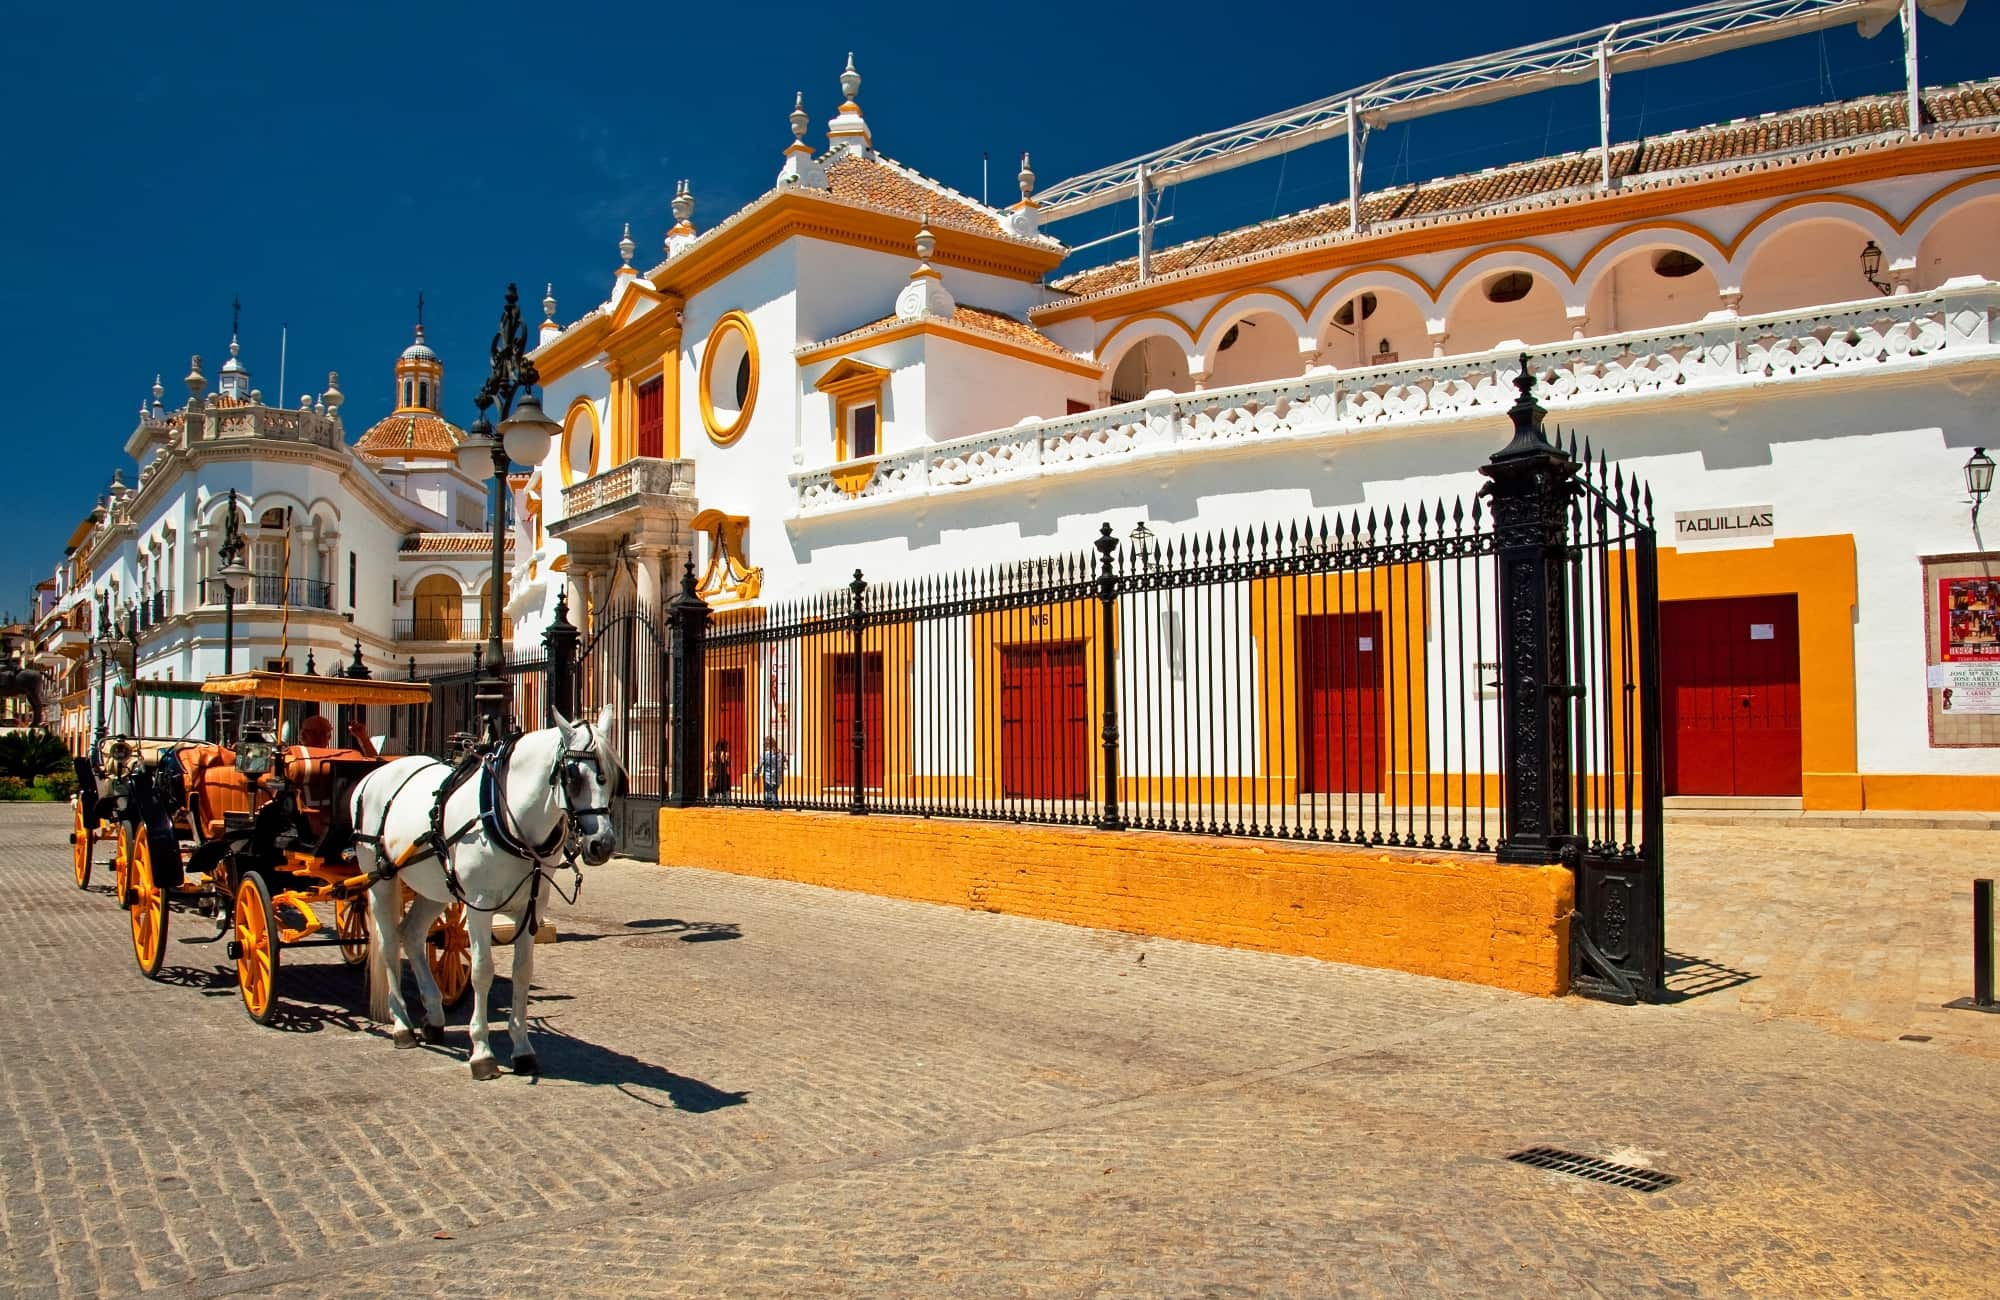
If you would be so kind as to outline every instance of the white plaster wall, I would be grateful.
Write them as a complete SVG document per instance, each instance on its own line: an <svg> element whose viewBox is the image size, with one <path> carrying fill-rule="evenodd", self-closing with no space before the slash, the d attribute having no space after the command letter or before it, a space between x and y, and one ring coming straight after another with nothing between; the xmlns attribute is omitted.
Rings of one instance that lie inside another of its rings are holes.
<svg viewBox="0 0 2000 1300"><path fill-rule="evenodd" d="M1015 423L1026 417L1051 418L1065 415L1068 400L1095 403L1096 380L1005 356L940 335L925 338L925 438L930 441L944 441Z"/></svg>
<svg viewBox="0 0 2000 1300"><path fill-rule="evenodd" d="M1272 378L1293 377L1303 374L1307 359L1300 354L1296 329L1272 313L1260 312L1236 322L1237 339L1228 349L1217 348L1209 360L1210 371L1206 386L1220 388Z"/></svg>
<svg viewBox="0 0 2000 1300"><path fill-rule="evenodd" d="M1660 249L1653 248L1636 251L1622 258L1597 279L1589 300L1587 334L1605 334L1658 328L1697 321L1722 306L1714 272L1707 264L1690 275L1676 278L1661 276L1653 266Z"/></svg>

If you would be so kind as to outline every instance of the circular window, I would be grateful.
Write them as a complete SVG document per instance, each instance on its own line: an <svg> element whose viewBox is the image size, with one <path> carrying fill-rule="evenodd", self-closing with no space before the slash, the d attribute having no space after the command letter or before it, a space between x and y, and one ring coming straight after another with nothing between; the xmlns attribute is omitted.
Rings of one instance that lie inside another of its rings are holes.
<svg viewBox="0 0 2000 1300"><path fill-rule="evenodd" d="M1372 293L1364 293L1357 299L1350 299L1335 313L1334 322L1341 326L1350 328L1356 323L1356 304L1359 303L1360 319L1365 320L1374 314L1378 305L1377 297Z"/></svg>
<svg viewBox="0 0 2000 1300"><path fill-rule="evenodd" d="M1503 272L1488 280L1484 287L1484 294L1489 301L1496 303L1508 303L1521 300L1530 293L1534 285L1534 279L1530 273L1522 271Z"/></svg>
<svg viewBox="0 0 2000 1300"><path fill-rule="evenodd" d="M559 464L565 486L585 479L594 474L598 425L594 408L587 399L579 399L570 409L564 423Z"/></svg>
<svg viewBox="0 0 2000 1300"><path fill-rule="evenodd" d="M741 312L729 312L722 317L711 332L703 351L698 381L701 415L708 435L720 446L733 442L747 426L755 402L758 376L758 355L750 320Z"/></svg>
<svg viewBox="0 0 2000 1300"><path fill-rule="evenodd" d="M1703 268L1703 262L1692 255L1677 249L1661 251L1653 260L1653 266L1656 273L1664 278L1681 278L1692 275Z"/></svg>

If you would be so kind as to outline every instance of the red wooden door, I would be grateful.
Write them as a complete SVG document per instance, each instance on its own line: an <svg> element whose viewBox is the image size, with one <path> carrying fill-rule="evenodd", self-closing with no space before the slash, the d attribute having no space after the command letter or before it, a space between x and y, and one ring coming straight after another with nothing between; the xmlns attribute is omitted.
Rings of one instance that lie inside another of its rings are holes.
<svg viewBox="0 0 2000 1300"><path fill-rule="evenodd" d="M854 777L854 752L852 744L855 702L854 687L855 660L852 653L827 654L823 661L823 686L824 692L822 752L827 787L852 788ZM879 651L862 655L863 686L861 702L864 738L863 777L865 788L880 788L883 784L883 660Z"/></svg>
<svg viewBox="0 0 2000 1300"><path fill-rule="evenodd" d="M1381 620L1378 612L1302 615L1298 620L1301 767L1302 791L1310 793L1368 793L1382 790L1386 758L1381 721Z"/></svg>
<svg viewBox="0 0 2000 1300"><path fill-rule="evenodd" d="M1005 796L1024 798L1082 798L1088 795L1088 721L1084 647L1081 642L1002 647L1001 700L1002 783Z"/></svg>
<svg viewBox="0 0 2000 1300"><path fill-rule="evenodd" d="M635 454L640 457L660 458L663 454L663 385L661 379L655 378L638 385L635 394L636 416Z"/></svg>
<svg viewBox="0 0 2000 1300"><path fill-rule="evenodd" d="M714 734L711 738L711 753L714 742L719 740L727 743L732 789L745 787L760 753L750 748L748 721L746 670L740 667L716 671L715 676Z"/></svg>
<svg viewBox="0 0 2000 1300"><path fill-rule="evenodd" d="M1662 729L1668 794L1743 796L1796 796L1802 793L1802 733L1799 680L1799 646L1796 595L1780 595L1663 602L1661 607L1661 660L1664 712Z"/></svg>

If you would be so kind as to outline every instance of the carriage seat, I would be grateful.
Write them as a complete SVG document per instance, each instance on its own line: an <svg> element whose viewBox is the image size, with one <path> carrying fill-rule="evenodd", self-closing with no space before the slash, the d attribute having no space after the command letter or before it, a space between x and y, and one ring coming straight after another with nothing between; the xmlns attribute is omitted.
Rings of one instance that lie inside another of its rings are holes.
<svg viewBox="0 0 2000 1300"><path fill-rule="evenodd" d="M284 750L283 769L286 779L297 793L298 806L315 834L325 836L330 823L330 815L338 793L337 782L341 776L355 774L357 767L378 766L379 760L351 748L313 748L293 744Z"/></svg>
<svg viewBox="0 0 2000 1300"><path fill-rule="evenodd" d="M183 747L180 756L190 797L190 806L201 821L200 830L204 838L213 838L221 833L227 813L250 813L261 803L254 778L245 775L236 768L236 755L233 749L214 744L196 744Z"/></svg>

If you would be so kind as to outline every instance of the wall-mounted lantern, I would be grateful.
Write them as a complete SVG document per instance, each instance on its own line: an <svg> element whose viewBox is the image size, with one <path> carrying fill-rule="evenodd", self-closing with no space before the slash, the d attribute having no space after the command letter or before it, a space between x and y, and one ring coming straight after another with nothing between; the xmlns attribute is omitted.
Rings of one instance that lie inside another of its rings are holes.
<svg viewBox="0 0 2000 1300"><path fill-rule="evenodd" d="M1984 497L1991 491L1996 467L1996 461L1987 454L1984 447L1976 447L1973 454L1964 467L1964 473L1972 511L1972 518L1975 524Z"/></svg>
<svg viewBox="0 0 2000 1300"><path fill-rule="evenodd" d="M1860 255L1861 265L1864 276L1877 292L1886 295L1890 293L1892 286L1878 278L1881 268L1883 252L1872 239L1866 242Z"/></svg>

